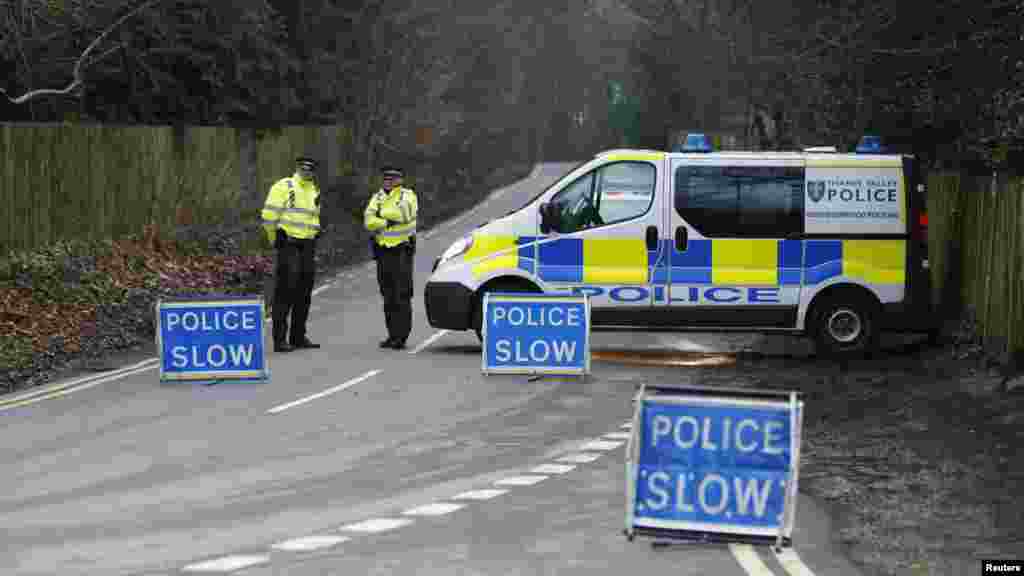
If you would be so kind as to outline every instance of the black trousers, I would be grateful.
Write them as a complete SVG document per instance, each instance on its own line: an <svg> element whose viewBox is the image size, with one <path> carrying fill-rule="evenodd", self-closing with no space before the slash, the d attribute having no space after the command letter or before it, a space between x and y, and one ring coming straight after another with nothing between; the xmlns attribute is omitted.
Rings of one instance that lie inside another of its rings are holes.
<svg viewBox="0 0 1024 576"><path fill-rule="evenodd" d="M276 276L272 311L273 315L273 334L274 342L290 342L294 344L302 342L306 335L306 326L311 300L315 270L315 239L302 240L290 239L277 250ZM291 317L290 338L286 339L289 325L288 321L289 313Z"/></svg>
<svg viewBox="0 0 1024 576"><path fill-rule="evenodd" d="M414 258L414 250L407 242L394 248L376 247L377 279L384 302L385 320L389 338L404 343L410 334L412 326L412 310Z"/></svg>

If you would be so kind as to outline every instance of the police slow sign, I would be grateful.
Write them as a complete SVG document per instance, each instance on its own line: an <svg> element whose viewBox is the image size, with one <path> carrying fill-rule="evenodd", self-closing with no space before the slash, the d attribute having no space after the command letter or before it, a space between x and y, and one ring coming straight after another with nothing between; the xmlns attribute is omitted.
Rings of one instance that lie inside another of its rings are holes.
<svg viewBox="0 0 1024 576"><path fill-rule="evenodd" d="M627 533L696 540L788 543L794 523L802 407L794 392L736 391L702 388L644 388L638 398L627 468Z"/></svg>
<svg viewBox="0 0 1024 576"><path fill-rule="evenodd" d="M572 295L508 293L485 293L483 307L483 373L502 373L585 374L590 372L589 336L590 328L589 299L584 295Z"/></svg>
<svg viewBox="0 0 1024 576"><path fill-rule="evenodd" d="M215 299L187 299L163 300L157 303L157 335L160 354L160 381L189 381L266 380L269 376L264 357L264 304L262 298L244 297L219 297Z"/></svg>

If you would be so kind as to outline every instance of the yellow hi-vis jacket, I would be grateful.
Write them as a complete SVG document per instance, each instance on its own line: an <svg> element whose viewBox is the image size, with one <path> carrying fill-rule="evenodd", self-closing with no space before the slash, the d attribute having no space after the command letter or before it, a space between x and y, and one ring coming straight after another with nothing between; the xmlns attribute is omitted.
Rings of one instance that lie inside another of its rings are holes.
<svg viewBox="0 0 1024 576"><path fill-rule="evenodd" d="M304 180L297 174L293 176L279 180L271 187L261 214L263 227L269 241L273 244L278 228L285 232L289 237L300 239L313 238L320 230L320 213L319 190L314 181Z"/></svg>
<svg viewBox="0 0 1024 576"><path fill-rule="evenodd" d="M390 248L407 241L416 233L416 220L418 208L418 201L413 190L396 186L389 192L380 189L370 200L364 213L364 224L367 230L374 233L374 239L379 245Z"/></svg>

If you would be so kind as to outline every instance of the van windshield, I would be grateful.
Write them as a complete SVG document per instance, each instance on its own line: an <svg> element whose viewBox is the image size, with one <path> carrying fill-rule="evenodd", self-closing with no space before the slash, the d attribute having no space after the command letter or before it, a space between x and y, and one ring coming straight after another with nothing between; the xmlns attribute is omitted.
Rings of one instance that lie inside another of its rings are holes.
<svg viewBox="0 0 1024 576"><path fill-rule="evenodd" d="M561 174L546 187L520 207L510 211L506 215L506 216L522 210L534 202L543 195L567 175L576 170L590 160L584 160L586 161L579 162L574 165L568 170Z"/></svg>

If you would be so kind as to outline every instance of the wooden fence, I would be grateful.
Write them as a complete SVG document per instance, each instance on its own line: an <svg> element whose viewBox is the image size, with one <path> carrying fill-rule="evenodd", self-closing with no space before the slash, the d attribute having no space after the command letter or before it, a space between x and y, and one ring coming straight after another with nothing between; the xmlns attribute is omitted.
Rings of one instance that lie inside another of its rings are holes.
<svg viewBox="0 0 1024 576"><path fill-rule="evenodd" d="M984 338L995 344L996 348L1011 351L1024 351L1024 179L1009 179L1005 177L979 178L950 173L932 174L928 180L929 246L933 283L937 299L947 314L954 315L966 307L974 310Z"/></svg>
<svg viewBox="0 0 1024 576"><path fill-rule="evenodd" d="M96 239L140 232L146 224L155 223L166 229L175 224L222 222L226 213L252 220L273 180L292 173L294 156L304 153L319 156L330 183L347 170L348 135L342 127L298 126L260 133L227 127L187 127L178 131L171 127L59 125L0 125L0 228L0 256L10 250L26 250L61 239Z"/></svg>

